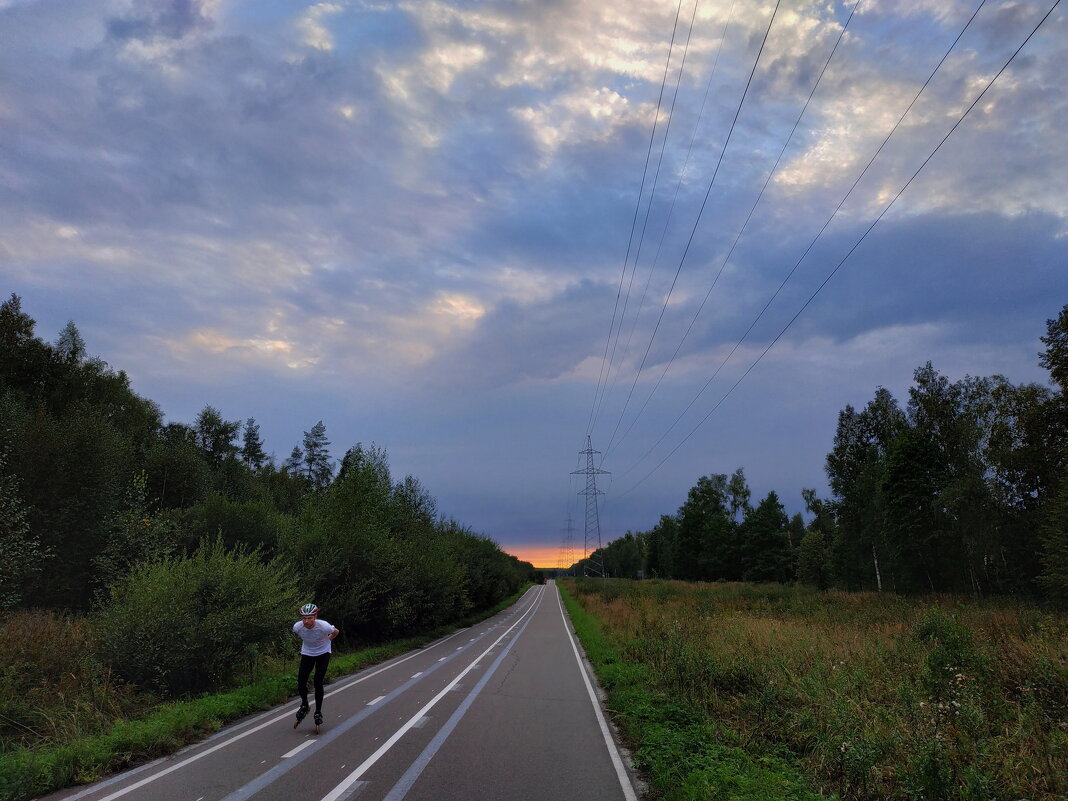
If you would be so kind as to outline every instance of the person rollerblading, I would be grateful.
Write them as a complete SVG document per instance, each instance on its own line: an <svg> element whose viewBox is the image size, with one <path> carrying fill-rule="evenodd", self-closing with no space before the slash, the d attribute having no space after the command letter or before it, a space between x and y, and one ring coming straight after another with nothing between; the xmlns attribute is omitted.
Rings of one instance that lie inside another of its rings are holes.
<svg viewBox="0 0 1068 801"><path fill-rule="evenodd" d="M297 689L302 703L296 714L295 729L309 712L308 689L308 680L314 668L314 722L317 735L323 722L322 709L324 694L324 681L332 651L331 643L340 632L336 627L318 618L319 608L315 603L307 603L300 607L299 614L301 619L294 624L292 630L302 641L301 654L297 678Z"/></svg>
<svg viewBox="0 0 1068 801"><path fill-rule="evenodd" d="M303 702L296 712L295 721L293 725L294 729L298 727L309 711L309 706Z"/></svg>

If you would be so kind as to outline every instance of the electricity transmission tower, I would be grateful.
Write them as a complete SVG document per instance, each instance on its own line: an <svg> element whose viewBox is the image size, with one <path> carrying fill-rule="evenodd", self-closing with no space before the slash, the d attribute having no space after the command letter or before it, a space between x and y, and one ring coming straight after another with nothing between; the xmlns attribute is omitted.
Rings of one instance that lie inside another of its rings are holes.
<svg viewBox="0 0 1068 801"><path fill-rule="evenodd" d="M574 565L573 542L573 521L569 514L566 520L567 526L565 530L565 535L561 547L560 566L565 575L568 570Z"/></svg>
<svg viewBox="0 0 1068 801"><path fill-rule="evenodd" d="M601 452L592 449L591 436L587 435L586 450L579 453L586 455L586 469L573 471L572 475L586 475L586 488L577 494L586 496L585 511L584 575L588 576L592 575L604 577L604 570L601 552L601 542L597 498L597 494L605 494L596 488L596 474L608 474L608 471L595 468L593 456Z"/></svg>

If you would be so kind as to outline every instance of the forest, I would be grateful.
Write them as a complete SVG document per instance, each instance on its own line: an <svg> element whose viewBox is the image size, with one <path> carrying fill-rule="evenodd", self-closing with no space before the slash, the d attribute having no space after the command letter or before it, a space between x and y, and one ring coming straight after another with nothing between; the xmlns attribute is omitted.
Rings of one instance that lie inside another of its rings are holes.
<svg viewBox="0 0 1068 801"><path fill-rule="evenodd" d="M882 386L862 410L847 406L839 412L833 444L825 462L831 498L820 498L812 488L801 492L809 520L798 513L789 517L774 490L754 504L743 470L700 477L675 514L665 514L650 531L629 532L571 568L571 573L700 581L795 582L821 589L894 592L899 594L956 593L978 597L1011 595L1068 607L1068 308L1065 304L1056 318L1047 320L1038 363L1049 372L1051 384L1014 384L1001 375L950 380L928 363L916 369L904 405Z"/></svg>
<svg viewBox="0 0 1068 801"><path fill-rule="evenodd" d="M355 647L426 631L495 605L535 578L533 567L503 552L495 542L440 514L434 498L416 477L392 478L385 450L353 443L338 464L330 458L326 425L315 421L282 465L269 458L254 417L232 422L207 404L192 423L168 422L158 404L133 392L128 375L89 355L73 321L50 344L35 333L36 324L13 293L0 307L0 613L10 643L24 642L11 631L17 619L39 629L85 621L84 656L97 667L158 698L172 698L232 685L262 656L293 651L287 633L300 603L314 599L344 635L341 647ZM0 740L31 741L39 728L21 669L5 672L0 713ZM7 652L4 663L18 667L21 652Z"/></svg>

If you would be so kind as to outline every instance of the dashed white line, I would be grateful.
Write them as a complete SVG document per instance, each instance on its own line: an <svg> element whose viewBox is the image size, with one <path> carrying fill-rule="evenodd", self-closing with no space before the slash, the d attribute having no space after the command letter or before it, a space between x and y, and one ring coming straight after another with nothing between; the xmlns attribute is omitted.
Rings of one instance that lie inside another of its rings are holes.
<svg viewBox="0 0 1068 801"><path fill-rule="evenodd" d="M389 738L355 770L340 783L320 801L343 801L350 797L349 791L369 768L377 762L406 732L412 728L451 690L453 685L459 684L471 667L467 667L448 685L419 710L413 717ZM542 592L539 592L536 601L531 604L519 619L502 634L497 641L476 658L476 662L481 659L520 624L525 616L534 611L541 599Z"/></svg>
<svg viewBox="0 0 1068 801"><path fill-rule="evenodd" d="M383 695L372 700L367 703L367 706L372 706L376 704L382 700L387 696Z"/></svg>
<svg viewBox="0 0 1068 801"><path fill-rule="evenodd" d="M311 745L315 742L314 740L309 738L303 743L293 749L280 757L283 759L286 759L291 757L298 753L305 748Z"/></svg>

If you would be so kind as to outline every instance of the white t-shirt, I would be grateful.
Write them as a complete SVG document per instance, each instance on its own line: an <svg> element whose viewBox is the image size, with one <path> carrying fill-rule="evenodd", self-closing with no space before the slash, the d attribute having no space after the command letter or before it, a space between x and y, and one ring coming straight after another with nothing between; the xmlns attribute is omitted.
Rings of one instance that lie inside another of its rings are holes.
<svg viewBox="0 0 1068 801"><path fill-rule="evenodd" d="M297 621L293 627L293 633L299 636L302 640L301 655L318 656L332 651L329 635L334 631L334 626L323 620L317 619L313 627L306 627L302 621Z"/></svg>

